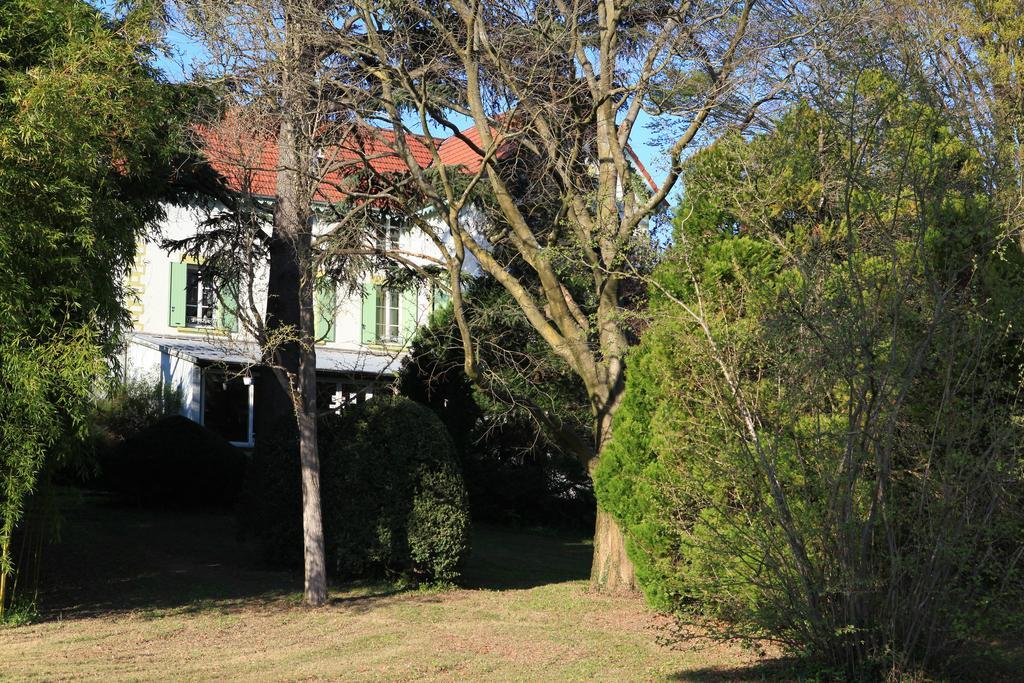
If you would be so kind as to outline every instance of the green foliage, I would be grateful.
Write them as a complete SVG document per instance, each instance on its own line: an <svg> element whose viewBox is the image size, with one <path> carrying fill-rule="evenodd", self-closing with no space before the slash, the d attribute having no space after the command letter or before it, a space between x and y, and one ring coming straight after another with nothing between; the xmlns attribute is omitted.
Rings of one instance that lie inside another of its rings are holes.
<svg viewBox="0 0 1024 683"><path fill-rule="evenodd" d="M407 399L376 396L371 400L348 408L339 416L326 416L318 422L322 514L329 571L337 579L382 574L412 582L449 582L455 580L469 549L469 519L463 482L452 443L444 426L430 410ZM293 426L289 421L268 438L260 439L243 509L245 526L260 540L269 559L283 564L301 562L301 503L299 460Z"/></svg>
<svg viewBox="0 0 1024 683"><path fill-rule="evenodd" d="M123 278L134 256L136 238L161 212L156 196L163 186L151 178L152 168L166 165L170 141L165 90L145 64L146 48L152 38L148 14L131 11L114 25L87 3L76 0L8 0L0 14L0 226L0 359L0 408L4 417L0 443L0 471L4 483L0 506L0 612L5 604L5 585L13 570L9 554L13 531L45 460L67 436L81 436L91 383L100 373L102 356L114 347L117 329L127 320L123 305Z"/></svg>
<svg viewBox="0 0 1024 683"><path fill-rule="evenodd" d="M690 161L674 245L652 282L651 326L630 358L627 392L595 479L598 500L624 524L638 577L650 602L725 637L768 638L833 665L849 676L877 676L941 664L963 644L1019 613L1024 595L1021 571L1013 560L1024 546L1019 384L1021 312L1018 293L1024 285L1024 259L1016 247L1007 249L975 156L952 135L939 115L876 74L867 73L829 114L800 105L770 134L747 141L736 137Z"/></svg>
<svg viewBox="0 0 1024 683"><path fill-rule="evenodd" d="M16 597L3 613L0 617L0 626L7 626L14 627L26 625L32 623L39 617L39 613L36 604L32 601L20 597Z"/></svg>
<svg viewBox="0 0 1024 683"><path fill-rule="evenodd" d="M428 325L419 331L400 375L400 393L431 408L439 416L455 439L474 519L509 524L587 528L593 527L595 508L591 484L583 466L548 437L522 405L500 400L469 381L464 369L464 355L452 307L436 310ZM474 338L480 339L480 360L486 373L514 396L542 405L549 414L584 438L593 425L582 384L540 337L511 298L492 278L482 277L473 281L464 292L464 305Z"/></svg>
<svg viewBox="0 0 1024 683"><path fill-rule="evenodd" d="M105 449L113 447L162 419L179 413L182 405L181 391L170 386L158 376L132 375L110 381L101 394L93 403L90 418L92 436L96 448Z"/></svg>
<svg viewBox="0 0 1024 683"><path fill-rule="evenodd" d="M474 387L463 368L463 354L451 304L433 311L426 326L419 328L411 343L410 354L403 363L399 381L399 390L402 395L432 408L445 424L460 455L469 451L473 446L476 428L484 414L474 397Z"/></svg>
<svg viewBox="0 0 1024 683"><path fill-rule="evenodd" d="M54 453L66 435L84 436L84 416L92 383L102 367L97 347L88 331L80 329L72 336L41 343L0 332L0 428L0 559L0 617L3 617L6 582L15 572L10 552L16 526L22 518L28 497L35 489L37 479L48 454Z"/></svg>

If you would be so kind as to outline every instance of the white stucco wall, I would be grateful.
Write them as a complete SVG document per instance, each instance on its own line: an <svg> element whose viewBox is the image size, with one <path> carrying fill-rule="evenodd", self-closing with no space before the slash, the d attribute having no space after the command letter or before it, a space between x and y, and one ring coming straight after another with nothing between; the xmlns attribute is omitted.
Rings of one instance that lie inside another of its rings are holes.
<svg viewBox="0 0 1024 683"><path fill-rule="evenodd" d="M178 392L182 399L181 414L197 422L202 422L201 403L201 370L193 362L135 343L130 343L126 349L125 370L128 375L150 380L159 377L164 385Z"/></svg>
<svg viewBox="0 0 1024 683"><path fill-rule="evenodd" d="M225 336L225 332L202 328L173 327L169 324L171 263L185 261L183 252L163 250L160 242L165 239L176 240L195 235L206 214L199 208L167 207L167 217L159 227L159 235L142 242L130 283L137 297L135 331L153 334L191 336L210 338ZM348 350L366 350L362 342L362 300L360 291L349 293L339 288L335 316L335 340L321 343L327 347ZM411 253L426 254L428 258L416 259L426 264L430 257L436 257L438 252L434 244L418 230L408 230L401 235L400 249ZM423 324L427 321L431 307L429 288L421 287L418 295L416 323ZM255 288L260 309L265 308L265 273ZM245 331L234 334L237 339L244 340Z"/></svg>
<svg viewBox="0 0 1024 683"><path fill-rule="evenodd" d="M131 375L151 380L159 377L162 383L181 395L183 415L201 424L204 420L203 410L204 392L203 373L211 371L209 357L195 354L192 350L210 344L222 349L241 349L251 339L240 325L241 331L234 333L206 328L177 327L170 325L171 281L171 263L192 262L183 252L164 249L162 240L179 240L196 235L208 214L200 208L167 207L166 218L153 236L141 243L128 284L133 293L129 301L134 320L134 331L143 335L129 342L124 352L125 371ZM340 286L336 293L335 340L319 343L320 347L393 360L402 356L405 350L395 346L364 345L362 341L363 296L360 288L350 292ZM399 248L405 256L424 265L437 264L439 252L432 240L418 229L414 228L401 233ZM372 379L352 378L340 383L335 398L341 401L343 388L350 393L354 385L359 398L373 396ZM432 306L430 287L419 287L415 324L422 325L428 321ZM266 304L266 275L264 271L254 289L258 306L263 312ZM469 255L465 272L472 276L479 272L478 263ZM250 446L252 437L252 387L249 388ZM470 212L465 219L474 224L482 219L478 213ZM329 370L325 380L330 381L335 370ZM347 400L356 400L356 394L351 394ZM421 254L421 259L409 254ZM207 358L203 362L192 358ZM360 364L354 370L368 366ZM445 244L451 246L450 237Z"/></svg>

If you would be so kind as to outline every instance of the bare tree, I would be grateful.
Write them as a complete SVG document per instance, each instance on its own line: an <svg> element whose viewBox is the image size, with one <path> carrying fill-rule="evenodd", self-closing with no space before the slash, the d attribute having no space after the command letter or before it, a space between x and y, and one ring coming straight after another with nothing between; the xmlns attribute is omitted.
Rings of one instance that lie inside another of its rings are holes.
<svg viewBox="0 0 1024 683"><path fill-rule="evenodd" d="M486 384L458 286L469 259L505 286L537 332L582 380L590 401L594 428L590 438L580 439L540 406L528 406L535 419L593 473L606 442L624 389L628 340L623 303L623 262L633 255L648 220L670 195L691 146L714 144L724 130L747 129L777 99L801 64L814 52L812 7L796 3L752 0L635 2L615 0L458 0L446 3L390 0L359 0L356 4L366 36L366 66L378 85L382 106L378 116L396 131L394 149L409 161L416 192L410 202L433 211L409 214L442 250L465 354L465 371L475 382ZM632 590L636 581L621 532L614 518L598 509L591 586L604 590ZM667 145L667 178L657 184L639 168L630 144L643 113L656 120ZM434 162L429 171L412 166L412 142L427 146ZM586 287L573 287L562 268L572 258L586 273ZM451 145L462 146L467 155L451 155ZM466 163L446 166L454 157Z"/></svg>
<svg viewBox="0 0 1024 683"><path fill-rule="evenodd" d="M317 607L326 601L326 573L320 505L316 415L315 291L321 278L345 279L344 255L365 250L358 215L365 213L365 202L352 201L360 192L352 166L359 165L344 148L362 139L355 112L369 100L368 91L347 64L356 21L345 4L324 0L251 0L239 3L216 0L177 0L178 24L205 52L198 74L219 95L220 107L196 123L196 144L233 189L222 205L214 207L207 229L185 246L205 256L212 272L221 282L221 297L228 290L242 330L257 341L264 369L257 388L258 433L267 433L284 415L294 415L298 429L302 486L306 603ZM326 232L337 245L343 232L351 249L338 249L324 259L315 241Z"/></svg>

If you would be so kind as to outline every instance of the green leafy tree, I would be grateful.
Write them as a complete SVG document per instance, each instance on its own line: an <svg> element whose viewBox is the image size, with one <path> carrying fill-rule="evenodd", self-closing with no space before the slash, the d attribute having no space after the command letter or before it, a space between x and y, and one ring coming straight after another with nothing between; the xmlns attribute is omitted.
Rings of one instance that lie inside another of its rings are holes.
<svg viewBox="0 0 1024 683"><path fill-rule="evenodd" d="M162 84L149 64L157 16L146 7L130 9L115 22L79 0L7 0L0 15L0 226L0 508L0 616L8 600L15 570L11 560L12 536L48 457L58 455L68 437L82 437L90 391L126 320L124 277L134 258L136 238L162 213L157 199L165 193L173 148L168 112L176 95Z"/></svg>
<svg viewBox="0 0 1024 683"><path fill-rule="evenodd" d="M463 294L467 321L480 344L481 371L489 375L485 386L501 390L495 392L470 381L463 371L465 359L457 323L451 306L440 307L413 341L410 355L404 364L398 385L402 394L431 407L445 423L457 444L475 519L545 525L593 525L593 496L588 474L556 437L570 431L582 440L593 428L583 385L561 359L552 353L505 290L491 278L484 275L468 284ZM547 421L561 425L555 432L541 429L532 413L541 409Z"/></svg>
<svg viewBox="0 0 1024 683"><path fill-rule="evenodd" d="M631 376L610 447L595 476L599 501L622 520L639 579L651 603L724 637L767 638L830 663L851 676L876 676L940 664L962 643L1020 605L1020 571L1013 560L1024 548L1018 393L1020 307L1014 294L1024 283L1024 262L1002 239L997 210L987 198L979 157L953 135L937 111L905 94L908 88L868 71L848 86L831 113L798 105L773 133L748 140L736 136L690 161L672 249L652 281L652 325L630 358Z"/></svg>

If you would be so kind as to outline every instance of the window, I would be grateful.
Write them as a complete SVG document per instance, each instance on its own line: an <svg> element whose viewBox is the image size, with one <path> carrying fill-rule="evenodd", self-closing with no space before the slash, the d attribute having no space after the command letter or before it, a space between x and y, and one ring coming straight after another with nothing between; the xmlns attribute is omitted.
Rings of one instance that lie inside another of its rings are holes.
<svg viewBox="0 0 1024 683"><path fill-rule="evenodd" d="M431 291L431 310L434 311L439 310L447 306L451 302L451 298L450 294L438 285L434 285Z"/></svg>
<svg viewBox="0 0 1024 683"><path fill-rule="evenodd" d="M217 282L213 276L213 271L204 266L180 262L173 260L169 263L170 277L170 294L168 323L171 328L218 328L231 331L238 331L238 311L237 306L238 286L236 282ZM221 286L216 287L215 282Z"/></svg>
<svg viewBox="0 0 1024 683"><path fill-rule="evenodd" d="M376 248L382 251L399 250L400 244L401 226L393 223L389 218L384 225L378 226L376 233Z"/></svg>
<svg viewBox="0 0 1024 683"><path fill-rule="evenodd" d="M400 313L400 294L398 290L378 286L376 292L376 340L382 342L401 342Z"/></svg>
<svg viewBox="0 0 1024 683"><path fill-rule="evenodd" d="M413 334L418 311L418 290L414 287L402 289L393 286L386 282L379 285L369 281L363 290L360 340L364 345L395 344L404 344Z"/></svg>
<svg viewBox="0 0 1024 683"><path fill-rule="evenodd" d="M317 385L317 407L319 413L334 412L339 412L349 406L364 402L373 396L374 383L363 381L350 381L318 380Z"/></svg>
<svg viewBox="0 0 1024 683"><path fill-rule="evenodd" d="M216 293L211 280L204 276L203 268L189 263L186 274L185 309L185 327L212 327L214 323L214 310L216 302Z"/></svg>
<svg viewBox="0 0 1024 683"><path fill-rule="evenodd" d="M341 398L339 407L343 408L357 403L361 403L371 398L374 385L371 383L343 383L341 386Z"/></svg>

